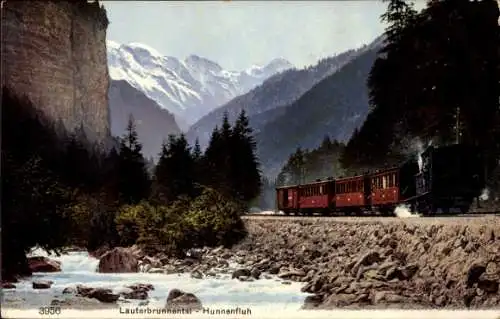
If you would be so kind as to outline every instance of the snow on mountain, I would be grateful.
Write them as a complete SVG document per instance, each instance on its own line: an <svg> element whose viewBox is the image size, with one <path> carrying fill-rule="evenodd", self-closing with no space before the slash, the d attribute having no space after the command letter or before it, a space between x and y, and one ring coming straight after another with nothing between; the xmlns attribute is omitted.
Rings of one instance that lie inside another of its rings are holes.
<svg viewBox="0 0 500 319"><path fill-rule="evenodd" d="M173 113L181 129L185 130L203 116L237 96L244 94L260 84L274 74L293 68L293 64L282 58L275 59L265 66L253 66L246 70L240 71L234 71L226 70L216 63L205 58L195 55L191 55L182 60L164 55L149 46L138 43L132 43L125 45L112 41L107 41L109 76L114 80L124 80L154 101L163 108Z"/></svg>

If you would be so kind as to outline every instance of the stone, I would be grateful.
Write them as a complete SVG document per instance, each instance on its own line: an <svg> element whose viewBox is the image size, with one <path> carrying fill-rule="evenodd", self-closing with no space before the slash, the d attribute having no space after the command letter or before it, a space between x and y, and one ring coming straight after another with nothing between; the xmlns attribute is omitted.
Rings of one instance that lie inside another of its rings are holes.
<svg viewBox="0 0 500 319"><path fill-rule="evenodd" d="M486 270L486 264L485 264L481 262L476 262L472 264L468 268L467 272L466 283L468 287L472 287L472 285L478 281L480 277Z"/></svg>
<svg viewBox="0 0 500 319"><path fill-rule="evenodd" d="M77 292L75 288L73 287L67 287L63 289L62 293L65 294L76 294Z"/></svg>
<svg viewBox="0 0 500 319"><path fill-rule="evenodd" d="M136 256L128 249L121 247L117 247L102 255L99 261L98 268L98 272L103 273L133 273L138 272L138 260Z"/></svg>
<svg viewBox="0 0 500 319"><path fill-rule="evenodd" d="M33 281L32 284L33 289L48 289L52 286L53 282L48 280L40 280L36 281Z"/></svg>
<svg viewBox="0 0 500 319"><path fill-rule="evenodd" d="M247 269L237 269L239 270L235 270L232 274L232 278L234 279L236 278L237 280L240 276L251 277L251 272Z"/></svg>
<svg viewBox="0 0 500 319"><path fill-rule="evenodd" d="M303 271L299 270L291 270L283 272L279 274L278 273L278 277L282 279L289 279L295 277L303 277L307 274Z"/></svg>
<svg viewBox="0 0 500 319"><path fill-rule="evenodd" d="M34 257L28 257L28 265L31 271L34 272L60 272L61 270L61 263L58 261L50 259L46 257L38 256Z"/></svg>
<svg viewBox="0 0 500 319"><path fill-rule="evenodd" d="M15 289L16 287L13 283L7 282L3 282L1 287L3 288L1 289Z"/></svg>
<svg viewBox="0 0 500 319"><path fill-rule="evenodd" d="M178 310L182 309L187 310L187 309L196 310L202 310L202 303L195 295L191 293L187 293L177 289L172 289L169 293L166 302L165 308L169 310Z"/></svg>
<svg viewBox="0 0 500 319"><path fill-rule="evenodd" d="M251 271L251 276L255 279L259 279L261 274L261 271L257 268L253 268Z"/></svg>

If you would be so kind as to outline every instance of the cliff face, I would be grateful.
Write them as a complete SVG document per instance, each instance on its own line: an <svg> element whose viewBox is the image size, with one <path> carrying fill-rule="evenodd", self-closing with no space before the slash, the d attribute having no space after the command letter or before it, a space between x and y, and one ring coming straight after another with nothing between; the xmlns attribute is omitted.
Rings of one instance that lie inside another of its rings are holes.
<svg viewBox="0 0 500 319"><path fill-rule="evenodd" d="M89 3L85 0L71 1L4 1L2 12L2 70L3 82L11 91L20 96L26 96L47 115L55 121L61 119L69 131L82 125L92 140L105 141L110 135L110 123L107 96L109 84L106 50L106 31L108 23L105 11L97 2Z"/></svg>

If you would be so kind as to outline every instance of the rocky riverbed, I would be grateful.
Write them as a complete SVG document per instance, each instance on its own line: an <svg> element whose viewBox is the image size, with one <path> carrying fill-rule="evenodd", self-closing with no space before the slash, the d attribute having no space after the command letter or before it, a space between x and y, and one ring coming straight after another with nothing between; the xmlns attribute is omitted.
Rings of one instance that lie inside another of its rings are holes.
<svg viewBox="0 0 500 319"><path fill-rule="evenodd" d="M203 278L231 272L233 277L243 281L251 281L277 276L285 284L298 281L304 284L302 291L311 294L306 298L303 309L332 309L343 308L352 309L423 308L472 309L495 308L500 307L500 217L482 217L478 218L397 218L307 219L245 219L249 234L248 238L232 249L223 248L192 250L190 259L174 260L161 255L139 258L139 269L150 272L189 272L194 278Z"/></svg>
<svg viewBox="0 0 500 319"><path fill-rule="evenodd" d="M210 282L216 287L239 282L246 294L234 301L235 305L245 301L265 302L266 297L273 304L270 285L294 288L296 295L286 292L280 303L303 301L300 308L309 310L346 309L421 309L425 308L444 309L500 309L500 218L444 218L440 219L422 218L351 218L245 219L249 235L244 241L231 249L213 248L194 249L188 252L188 257L183 259L171 258L162 253L147 257L138 247L108 249L104 248L92 253L96 261L93 266L100 274L96 282L109 282L143 274L139 282L123 282L118 290L102 286L98 287L66 282L57 276L60 298L51 303L78 304L80 299L109 305L133 302L146 304L150 301L168 309L167 296L174 289L179 288L188 294L187 298L198 308L202 304L228 300L217 300L218 292L193 288L203 282ZM49 262L46 266L41 259L33 259L33 267L57 272L58 262ZM159 283L172 276L181 276L164 285ZM184 285L191 280L197 284ZM66 294L76 296L72 300Z"/></svg>

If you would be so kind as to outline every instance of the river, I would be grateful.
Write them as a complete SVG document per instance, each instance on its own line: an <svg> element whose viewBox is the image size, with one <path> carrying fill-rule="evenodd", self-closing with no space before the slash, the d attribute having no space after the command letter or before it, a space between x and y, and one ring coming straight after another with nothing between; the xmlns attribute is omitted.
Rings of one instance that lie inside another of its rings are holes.
<svg viewBox="0 0 500 319"><path fill-rule="evenodd" d="M424 317L461 319L476 318L498 319L500 315L498 311L471 312L467 311L405 311L401 310L373 311L347 310L315 311L305 311L300 309L307 294L299 292L303 283L282 284L280 279L262 279L251 282L243 282L230 278L230 275L223 275L219 278L195 279L186 274L157 274L143 273L105 274L95 272L99 260L88 256L87 252L70 252L60 256L49 256L61 262L62 271L58 273L35 273L32 278L16 283L16 289L5 289L2 293L2 318L39 318L43 317L62 318L219 318L340 318L344 319L367 318L403 318L407 319ZM118 304L105 309L93 309L77 310L61 306L61 313L56 316L39 315L38 307L49 306L51 301L62 297L62 290L67 287L73 287L80 284L90 287L110 288L117 292L134 283L148 283L154 285L154 290L149 292L148 302L136 300L118 300ZM125 314L129 310L138 307L145 310L162 308L165 304L167 293L174 288L193 293L202 301L204 308L217 309L250 309L251 314L223 315L208 314L200 312L189 315L157 314ZM33 279L54 281L51 289L33 290L32 284ZM48 256L44 252L37 250L32 254Z"/></svg>

